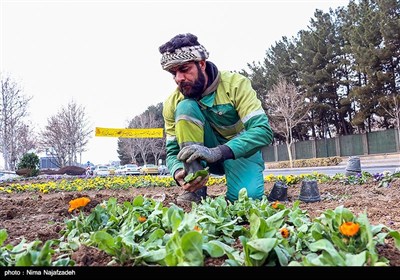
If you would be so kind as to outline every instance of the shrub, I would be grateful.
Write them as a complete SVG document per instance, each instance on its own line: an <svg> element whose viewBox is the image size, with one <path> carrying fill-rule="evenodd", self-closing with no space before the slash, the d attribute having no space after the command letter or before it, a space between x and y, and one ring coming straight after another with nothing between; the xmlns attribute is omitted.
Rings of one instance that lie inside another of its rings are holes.
<svg viewBox="0 0 400 280"><path fill-rule="evenodd" d="M335 166L339 164L342 160L342 158L337 156L333 157L323 158L299 159L301 160L293 160L293 167L309 167L328 166ZM290 162L288 161L278 161L280 162L275 162L267 163L268 168L272 169L277 168L289 168L290 166Z"/></svg>
<svg viewBox="0 0 400 280"><path fill-rule="evenodd" d="M28 153L24 154L21 160L18 164L17 169L18 169L16 173L19 175L26 177L30 177L37 176L39 173L39 163L40 161L38 156L34 153Z"/></svg>

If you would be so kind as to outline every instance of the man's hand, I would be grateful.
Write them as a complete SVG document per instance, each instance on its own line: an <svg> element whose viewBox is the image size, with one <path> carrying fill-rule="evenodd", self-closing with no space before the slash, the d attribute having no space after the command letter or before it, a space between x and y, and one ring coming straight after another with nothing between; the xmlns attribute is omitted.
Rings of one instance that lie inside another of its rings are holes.
<svg viewBox="0 0 400 280"><path fill-rule="evenodd" d="M209 175L205 176L207 177L202 177L200 176L195 179L194 180L189 182L185 182L184 178L187 176L186 172L182 169L175 172L174 178L183 189L188 191L190 192L194 192L201 188L205 186L209 178Z"/></svg>
<svg viewBox="0 0 400 280"><path fill-rule="evenodd" d="M221 149L217 147L213 148L208 148L204 146L196 144L191 145L183 147L180 151L177 156L178 159L184 162L190 163L196 160L197 159L201 160L205 160L206 162L211 163L215 162L221 159L222 158L222 154Z"/></svg>

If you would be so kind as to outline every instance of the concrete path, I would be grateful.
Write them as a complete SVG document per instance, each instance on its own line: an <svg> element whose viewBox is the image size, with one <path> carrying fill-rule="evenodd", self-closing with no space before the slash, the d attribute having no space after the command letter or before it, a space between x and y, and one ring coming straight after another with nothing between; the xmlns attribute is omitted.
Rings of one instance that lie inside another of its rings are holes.
<svg viewBox="0 0 400 280"><path fill-rule="evenodd" d="M398 166L400 169L400 153L392 153L390 154L368 155L363 156L365 155L357 156L360 158L360 162L361 166L392 166ZM337 166L346 166L350 157L343 157L343 161Z"/></svg>

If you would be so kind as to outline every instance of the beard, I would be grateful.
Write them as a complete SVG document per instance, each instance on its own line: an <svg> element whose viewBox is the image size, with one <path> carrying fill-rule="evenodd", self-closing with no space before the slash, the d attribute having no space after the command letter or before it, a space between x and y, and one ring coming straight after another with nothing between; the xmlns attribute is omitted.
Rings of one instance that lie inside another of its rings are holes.
<svg viewBox="0 0 400 280"><path fill-rule="evenodd" d="M196 99L200 98L204 90L205 86L205 80L206 82L205 76L201 70L198 64L196 64L197 69L199 74L198 75L198 79L193 82L182 82L179 84L179 88L182 93L185 97Z"/></svg>

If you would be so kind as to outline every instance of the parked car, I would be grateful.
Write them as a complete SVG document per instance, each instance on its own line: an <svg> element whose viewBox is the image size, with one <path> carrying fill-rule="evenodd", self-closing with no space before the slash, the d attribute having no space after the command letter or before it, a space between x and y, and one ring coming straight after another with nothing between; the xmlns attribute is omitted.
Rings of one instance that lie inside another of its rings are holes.
<svg viewBox="0 0 400 280"><path fill-rule="evenodd" d="M159 171L158 170L158 166L154 164L146 164L140 167L140 173L143 175L158 175Z"/></svg>
<svg viewBox="0 0 400 280"><path fill-rule="evenodd" d="M158 167L158 174L163 175L167 175L169 174L169 170L167 166L165 165L161 165L159 166Z"/></svg>
<svg viewBox="0 0 400 280"><path fill-rule="evenodd" d="M136 164L125 164L121 170L121 174L128 175L140 175L140 170L138 165Z"/></svg>
<svg viewBox="0 0 400 280"><path fill-rule="evenodd" d="M114 166L109 166L108 168L110 175L115 175L116 173L116 167Z"/></svg>
<svg viewBox="0 0 400 280"><path fill-rule="evenodd" d="M15 173L17 172L11 171L0 171L0 182L16 179L21 177Z"/></svg>
<svg viewBox="0 0 400 280"><path fill-rule="evenodd" d="M124 165L122 165L118 167L115 169L115 175L124 175L123 171Z"/></svg>
<svg viewBox="0 0 400 280"><path fill-rule="evenodd" d="M109 166L103 165L97 165L93 172L94 177L95 176L106 176L110 175L110 173L108 167Z"/></svg>

